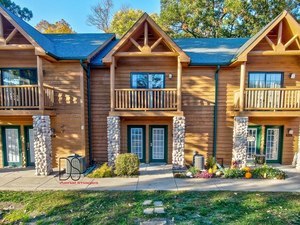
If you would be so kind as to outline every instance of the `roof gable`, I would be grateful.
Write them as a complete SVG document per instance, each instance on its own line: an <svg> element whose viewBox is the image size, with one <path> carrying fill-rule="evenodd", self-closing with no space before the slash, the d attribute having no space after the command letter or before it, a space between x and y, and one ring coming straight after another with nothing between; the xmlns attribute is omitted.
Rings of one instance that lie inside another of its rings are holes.
<svg viewBox="0 0 300 225"><path fill-rule="evenodd" d="M179 56L181 62L188 63L190 62L190 59L180 47L159 27L146 12L131 28L120 40L109 52L102 60L105 63L112 63L112 56L152 56L156 55L173 56Z"/></svg>
<svg viewBox="0 0 300 225"><path fill-rule="evenodd" d="M268 24L259 32L247 41L239 50L236 55L235 60L238 61L246 61L248 54L252 51L259 49L263 50L261 54L272 54L277 55L293 54L299 54L300 52L299 38L300 34L300 26L290 13L284 11Z"/></svg>

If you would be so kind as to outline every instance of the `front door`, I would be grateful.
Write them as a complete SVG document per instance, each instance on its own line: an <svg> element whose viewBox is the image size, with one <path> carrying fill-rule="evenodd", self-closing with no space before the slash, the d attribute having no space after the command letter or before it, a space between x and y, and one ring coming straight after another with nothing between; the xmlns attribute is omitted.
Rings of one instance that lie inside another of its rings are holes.
<svg viewBox="0 0 300 225"><path fill-rule="evenodd" d="M25 127L26 141L26 146L27 162L27 166L34 166L35 164L35 160L34 145L34 141L33 136L34 138L33 131L33 127L31 126L29 127Z"/></svg>
<svg viewBox="0 0 300 225"><path fill-rule="evenodd" d="M260 140L261 127L257 126L250 126L248 127L247 144L247 160L253 160L255 155L260 153Z"/></svg>
<svg viewBox="0 0 300 225"><path fill-rule="evenodd" d="M10 166L17 167L22 166L21 146L20 143L20 128L18 127L4 127L2 128L2 132L3 152L4 166Z"/></svg>
<svg viewBox="0 0 300 225"><path fill-rule="evenodd" d="M128 140L129 152L136 154L140 160L140 162L145 162L146 143L145 126L141 125L142 126L128 126Z"/></svg>
<svg viewBox="0 0 300 225"><path fill-rule="evenodd" d="M274 163L281 163L281 154L283 137L282 136L283 131L282 127L278 126L266 126L265 137L265 153L267 162Z"/></svg>
<svg viewBox="0 0 300 225"><path fill-rule="evenodd" d="M167 162L167 126L162 125L160 126L150 126L150 162Z"/></svg>

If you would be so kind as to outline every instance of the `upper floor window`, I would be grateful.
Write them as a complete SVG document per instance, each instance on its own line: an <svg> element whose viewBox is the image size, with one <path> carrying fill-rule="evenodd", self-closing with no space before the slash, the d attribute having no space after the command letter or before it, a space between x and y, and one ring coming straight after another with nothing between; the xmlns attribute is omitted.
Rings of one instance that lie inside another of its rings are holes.
<svg viewBox="0 0 300 225"><path fill-rule="evenodd" d="M248 87L251 88L281 88L283 83L283 73L277 72L249 72L248 79Z"/></svg>
<svg viewBox="0 0 300 225"><path fill-rule="evenodd" d="M163 73L131 73L131 88L148 89L155 89L164 88L165 86L165 74Z"/></svg>
<svg viewBox="0 0 300 225"><path fill-rule="evenodd" d="M37 84L37 70L35 69L22 69L17 68L15 69L0 69L1 79L1 85L32 85Z"/></svg>

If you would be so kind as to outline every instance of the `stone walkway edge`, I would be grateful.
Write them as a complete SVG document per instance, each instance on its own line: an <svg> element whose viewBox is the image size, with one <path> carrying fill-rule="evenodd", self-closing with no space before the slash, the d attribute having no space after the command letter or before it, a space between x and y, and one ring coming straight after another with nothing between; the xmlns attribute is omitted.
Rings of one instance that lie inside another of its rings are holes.
<svg viewBox="0 0 300 225"><path fill-rule="evenodd" d="M98 191L168 191L233 191L238 192L242 191L261 192L300 192L300 171L294 170L291 176L285 180L259 180L253 179L249 180L243 179L220 179L216 178L208 179L186 179L174 178L172 172L171 165L149 165L145 164L140 167L140 176L132 178L108 178L94 179L85 177L80 179L79 181L72 181L71 179L64 181L60 181L58 177L53 176L34 176L34 170L30 170L11 172L4 172L0 171L0 190L29 191L56 190L75 190Z"/></svg>

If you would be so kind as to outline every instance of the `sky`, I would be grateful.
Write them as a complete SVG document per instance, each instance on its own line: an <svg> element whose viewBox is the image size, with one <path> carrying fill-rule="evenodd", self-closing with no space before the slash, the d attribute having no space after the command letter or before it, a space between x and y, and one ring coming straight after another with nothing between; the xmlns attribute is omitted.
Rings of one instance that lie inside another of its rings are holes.
<svg viewBox="0 0 300 225"><path fill-rule="evenodd" d="M22 7L26 7L33 12L33 18L28 22L33 26L37 25L43 18L51 23L55 22L61 19L65 19L72 27L77 33L91 33L100 32L95 27L87 25L86 21L87 17L90 13L91 6L96 5L100 0L13 0L14 2ZM140 9L148 13L159 13L160 9L160 0L113 0L114 6L114 11L116 11L123 5L128 5L128 6L136 9Z"/></svg>

